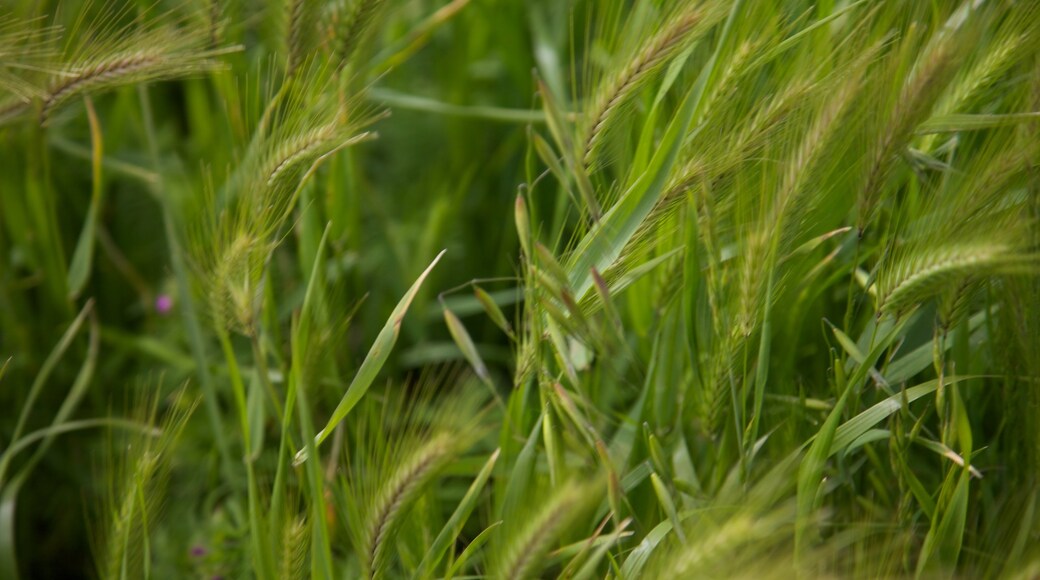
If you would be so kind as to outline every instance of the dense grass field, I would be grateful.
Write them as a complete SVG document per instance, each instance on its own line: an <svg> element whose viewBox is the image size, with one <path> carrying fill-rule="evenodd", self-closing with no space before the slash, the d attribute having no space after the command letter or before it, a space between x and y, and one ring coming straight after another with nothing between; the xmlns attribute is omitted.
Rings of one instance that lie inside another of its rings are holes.
<svg viewBox="0 0 1040 580"><path fill-rule="evenodd" d="M1040 570L1040 4L1029 0L140 0L4 0L0 2L0 578L911 578L1038 578Z"/></svg>

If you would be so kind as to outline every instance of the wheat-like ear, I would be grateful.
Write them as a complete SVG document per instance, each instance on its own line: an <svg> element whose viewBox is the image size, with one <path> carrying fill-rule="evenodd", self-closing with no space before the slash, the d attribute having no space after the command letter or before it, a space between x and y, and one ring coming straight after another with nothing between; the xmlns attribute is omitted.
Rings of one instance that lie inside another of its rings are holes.
<svg viewBox="0 0 1040 580"><path fill-rule="evenodd" d="M343 0L334 13L332 20L332 47L336 60L336 69L341 69L350 64L356 52L376 17L385 4L385 0Z"/></svg>
<svg viewBox="0 0 1040 580"><path fill-rule="evenodd" d="M404 460L383 484L369 507L359 551L365 576L369 578L383 577L388 569L394 536L404 515L428 484L454 455L451 435L445 433L438 435L415 450L413 454Z"/></svg>
<svg viewBox="0 0 1040 580"><path fill-rule="evenodd" d="M308 557L310 541L307 520L298 514L285 518L282 531L279 578L283 580L293 580L307 578L308 568Z"/></svg>
<svg viewBox="0 0 1040 580"><path fill-rule="evenodd" d="M49 70L58 54L57 45L61 31L60 27L40 27L37 21L27 21L4 15L0 17L0 124L18 118L30 110L34 99L40 99L45 93L45 88L38 77Z"/></svg>
<svg viewBox="0 0 1040 580"><path fill-rule="evenodd" d="M1020 12L1012 15L995 27L989 45L976 48L973 55L974 62L959 75L937 105L937 113L966 112L981 104L980 98L1027 55L1034 54L1040 37L1040 5L1028 3L1020 7Z"/></svg>
<svg viewBox="0 0 1040 580"><path fill-rule="evenodd" d="M917 58L913 69L901 88L876 142L872 145L862 181L863 185L860 191L858 225L861 232L871 220L896 155L908 142L917 126L928 114L950 81L965 53L965 45L973 39L974 30L967 29L962 31L936 33L928 49ZM913 51L913 37L904 41L904 51ZM885 75L891 74L896 68L880 71L881 82L886 83ZM898 64L898 59L893 59L893 64Z"/></svg>
<svg viewBox="0 0 1040 580"><path fill-rule="evenodd" d="M31 99L42 95L44 91L32 77L37 73L47 71L57 55L57 43L61 31L60 27L46 26L40 27L37 21L25 21L0 14L0 94L6 93L19 102L27 102Z"/></svg>
<svg viewBox="0 0 1040 580"><path fill-rule="evenodd" d="M286 42L287 54L286 73L287 77L293 77L312 52L317 34L317 22L320 6L315 0L288 0L286 7Z"/></svg>
<svg viewBox="0 0 1040 580"><path fill-rule="evenodd" d="M754 112L741 120L740 126L726 128L725 138L707 152L696 152L687 159L681 168L674 173L668 189L668 197L681 194L700 180L713 180L726 173L735 169L763 147L770 137L780 131L791 114L807 104L807 98L820 90L818 84L807 80L799 80L789 84L773 95L764 99L762 105L755 108Z"/></svg>
<svg viewBox="0 0 1040 580"><path fill-rule="evenodd" d="M989 87L1015 63L1019 52L1019 48L1029 40L1025 34L1015 34L1002 39L985 53L984 57L968 69L955 82L937 105L937 113L950 113L963 111L966 107L970 107L972 103L985 89Z"/></svg>
<svg viewBox="0 0 1040 580"><path fill-rule="evenodd" d="M107 90L118 86L195 75L222 65L215 57L238 48L222 49L206 48L209 40L205 30L186 28L173 25L162 25L131 32L120 31L107 32L97 41L88 43L76 51L70 62L55 73L42 98L40 121L45 124L55 109L79 96Z"/></svg>
<svg viewBox="0 0 1040 580"><path fill-rule="evenodd" d="M207 32L166 14L134 25L120 26L115 24L125 15L125 10L109 10L96 22L87 24L79 23L74 29L63 53L56 49L63 30L53 26L40 26L38 20L25 21L7 18L0 20L0 92L9 92L14 98L0 105L0 120L16 117L30 110L30 100L40 100L40 122L45 124L56 109L80 96L129 84L188 76L221 66L217 57L235 48L220 49L209 45Z"/></svg>
<svg viewBox="0 0 1040 580"><path fill-rule="evenodd" d="M335 149L346 147L374 138L374 134L367 132L352 134L352 127L345 129L338 121L322 125L301 134L290 136L283 141L276 143L268 153L266 161L261 170L260 176L266 180L267 186L276 189L289 189L295 186L304 173L314 161Z"/></svg>
<svg viewBox="0 0 1040 580"><path fill-rule="evenodd" d="M944 332L953 328L963 320L969 313L973 298L982 285L971 275L964 277L961 283L948 288L942 291L938 300L937 315L937 324Z"/></svg>
<svg viewBox="0 0 1040 580"><path fill-rule="evenodd" d="M152 556L148 553L149 542L147 538L160 515L172 450L199 400L189 401L182 390L172 399L172 410L162 419L158 436L148 435L136 437L124 447L120 457L120 464L112 468L109 494L103 519L104 527L98 559L99 573L102 578L119 578L136 577L149 567L146 563ZM145 422L155 424L158 399L154 399L149 405Z"/></svg>
<svg viewBox="0 0 1040 580"><path fill-rule="evenodd" d="M10 97L0 101L0 125L19 118L30 110L30 103L21 99L13 97Z"/></svg>
<svg viewBox="0 0 1040 580"><path fill-rule="evenodd" d="M353 412L351 445L345 446L343 487L343 519L363 574L367 578L384 577L392 570L397 553L397 535L406 524L406 515L438 476L445 465L458 459L458 455L474 441L482 426L478 409L485 399L481 389L456 393L441 392L436 403L431 400L436 390L447 384L460 383L456 367L425 371L416 381L415 389L368 394Z"/></svg>
<svg viewBox="0 0 1040 580"><path fill-rule="evenodd" d="M647 83L666 64L715 22L716 12L698 4L665 18L665 25L660 31L645 42L642 50L601 83L583 116L580 151L586 167L590 166L605 134L621 108L628 98Z"/></svg>
<svg viewBox="0 0 1040 580"><path fill-rule="evenodd" d="M331 69L319 63L313 63L296 72L298 79L289 85L287 93L272 102L235 174L229 179L227 195L240 199L250 199L255 207L286 207L300 183L315 164L334 151L376 136L361 130L386 114L374 113L372 108L364 104L358 95L344 101L337 100L330 92L332 86Z"/></svg>
<svg viewBox="0 0 1040 580"><path fill-rule="evenodd" d="M257 306L262 294L261 281L265 263L274 246L273 242L253 236L247 231L243 231L236 237L230 241L216 261L210 275L211 286L209 298L213 316L221 328L232 329L250 337L255 331Z"/></svg>
<svg viewBox="0 0 1040 580"><path fill-rule="evenodd" d="M551 493L550 498L540 500L540 507L530 506L530 511L525 510L503 515L521 520L509 523L508 528L513 532L500 535L488 577L508 579L538 578L545 565L545 556L564 530L581 515L585 506L599 497L589 486L570 481Z"/></svg>
<svg viewBox="0 0 1040 580"><path fill-rule="evenodd" d="M267 261L278 243L305 181L312 176L320 163L338 150L375 137L374 133L361 130L380 117L355 98L341 103L325 91L329 87L328 68L311 64L300 69L280 99L271 103L269 109L236 169L219 192L203 191L204 208L189 221L192 232L190 248L204 300L210 304L214 322L220 327L251 335L261 296L261 282Z"/></svg>
<svg viewBox="0 0 1040 580"><path fill-rule="evenodd" d="M879 272L877 293L879 302L879 311L883 313L901 313L929 298L965 282L968 276L977 276L1028 271L1035 270L1039 262L1037 255L1022 253L1012 244L995 240L982 239L974 242L964 243L952 242L939 246L907 252L893 264Z"/></svg>

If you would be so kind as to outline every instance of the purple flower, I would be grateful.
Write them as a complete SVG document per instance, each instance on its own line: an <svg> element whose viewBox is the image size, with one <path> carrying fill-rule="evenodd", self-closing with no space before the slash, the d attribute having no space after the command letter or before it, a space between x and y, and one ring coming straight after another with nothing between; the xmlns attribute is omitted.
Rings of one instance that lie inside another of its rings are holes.
<svg viewBox="0 0 1040 580"><path fill-rule="evenodd" d="M190 552L192 557L198 558L204 556L207 552L205 548L199 545L196 545L192 547Z"/></svg>
<svg viewBox="0 0 1040 580"><path fill-rule="evenodd" d="M159 294L155 300L155 308L156 312L162 315L168 314L173 309L173 300L168 294Z"/></svg>

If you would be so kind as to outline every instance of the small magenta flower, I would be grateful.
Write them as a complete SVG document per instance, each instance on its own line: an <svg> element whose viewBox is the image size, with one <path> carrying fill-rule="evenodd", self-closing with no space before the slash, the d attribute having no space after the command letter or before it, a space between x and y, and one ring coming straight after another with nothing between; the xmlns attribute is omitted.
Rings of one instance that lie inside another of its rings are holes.
<svg viewBox="0 0 1040 580"><path fill-rule="evenodd" d="M158 314L165 315L171 311L173 307L173 300L168 294L159 294L155 300L155 309Z"/></svg>

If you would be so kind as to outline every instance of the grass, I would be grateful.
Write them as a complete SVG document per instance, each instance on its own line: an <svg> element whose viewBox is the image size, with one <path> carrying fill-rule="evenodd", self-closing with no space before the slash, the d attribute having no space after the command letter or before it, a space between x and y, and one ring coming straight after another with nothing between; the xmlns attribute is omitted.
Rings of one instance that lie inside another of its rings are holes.
<svg viewBox="0 0 1040 580"><path fill-rule="evenodd" d="M68 2L13 1L0 9L0 413L0 578L312 578L1035 577L1040 567L1040 145L1040 10L1028 2L644 0L286 0L282 2Z"/></svg>

